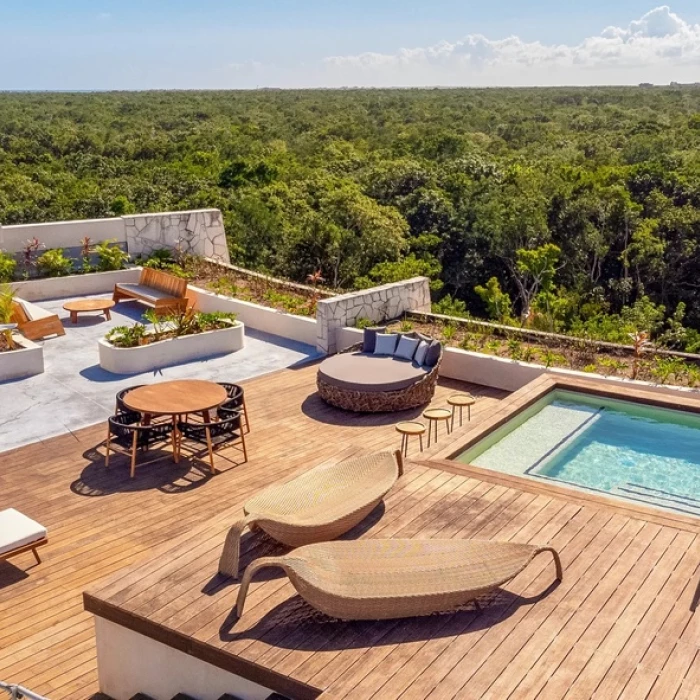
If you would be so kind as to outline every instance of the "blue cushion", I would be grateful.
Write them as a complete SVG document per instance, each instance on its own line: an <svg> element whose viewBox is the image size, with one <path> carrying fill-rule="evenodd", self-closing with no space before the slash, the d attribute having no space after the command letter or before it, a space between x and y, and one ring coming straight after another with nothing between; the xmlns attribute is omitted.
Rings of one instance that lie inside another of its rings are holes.
<svg viewBox="0 0 700 700"><path fill-rule="evenodd" d="M399 341L395 351L394 352L394 357L405 360L411 361L420 342L417 338L411 338L406 336L402 336Z"/></svg>
<svg viewBox="0 0 700 700"><path fill-rule="evenodd" d="M393 355L396 347L398 336L395 334L389 334L377 333L374 354L381 355Z"/></svg>
<svg viewBox="0 0 700 700"><path fill-rule="evenodd" d="M376 333L383 333L386 331L386 327L366 327L363 332L363 339L362 352L367 353L373 353L375 349L376 337Z"/></svg>
<svg viewBox="0 0 700 700"><path fill-rule="evenodd" d="M433 340L430 344L426 353L425 359L423 364L427 367L431 368L435 366L440 358L441 350L441 345L437 340Z"/></svg>
<svg viewBox="0 0 700 700"><path fill-rule="evenodd" d="M425 357L429 347L429 343L421 339L417 348L414 355L414 361L419 365L423 365L425 361Z"/></svg>

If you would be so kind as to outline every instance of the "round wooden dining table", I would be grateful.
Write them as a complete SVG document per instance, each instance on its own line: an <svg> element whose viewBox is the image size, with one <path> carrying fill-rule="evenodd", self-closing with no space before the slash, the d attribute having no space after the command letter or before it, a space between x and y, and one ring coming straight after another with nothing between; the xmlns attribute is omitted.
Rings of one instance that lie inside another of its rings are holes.
<svg viewBox="0 0 700 700"><path fill-rule="evenodd" d="M128 392L122 400L126 407L142 414L142 423L147 426L154 416L172 416L173 426L173 450L175 462L179 459L176 441L178 437L178 421L181 415L200 414L204 423L209 423L211 419L210 412L225 402L227 398L227 392L222 386L214 382L199 380L173 380L142 386ZM213 461L211 444L209 445L210 457Z"/></svg>

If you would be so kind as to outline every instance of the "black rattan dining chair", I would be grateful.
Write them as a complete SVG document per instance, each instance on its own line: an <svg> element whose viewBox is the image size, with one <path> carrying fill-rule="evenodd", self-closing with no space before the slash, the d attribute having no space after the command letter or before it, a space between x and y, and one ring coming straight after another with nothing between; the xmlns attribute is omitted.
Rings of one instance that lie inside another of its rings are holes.
<svg viewBox="0 0 700 700"><path fill-rule="evenodd" d="M219 382L218 384L226 390L228 398L218 409L219 416L223 419L229 415L242 412L245 422L244 426L246 434L250 432L250 427L245 400L244 390L242 386L231 383Z"/></svg>
<svg viewBox="0 0 700 700"><path fill-rule="evenodd" d="M121 390L116 394L116 404L115 413L118 414L128 412L131 410L125 406L123 399L125 395L131 391L145 385L134 385Z"/></svg>
<svg viewBox="0 0 700 700"><path fill-rule="evenodd" d="M109 458L110 450L116 452L122 451L131 457L130 469L130 477L134 479L137 454L138 450L145 451L159 443L167 443L172 437L173 426L171 422L146 425L141 425L141 414L137 412L128 410L110 417L108 421L108 431L106 443L105 466L109 466ZM164 457L160 456L143 464L152 463ZM122 450L114 450L115 444Z"/></svg>
<svg viewBox="0 0 700 700"><path fill-rule="evenodd" d="M244 433L242 426L242 414L238 412L229 415L221 420L207 423L193 423L181 421L178 425L178 430L180 434L178 444L178 454L186 441L197 445L204 446L204 449L190 448L193 454L199 457L206 451L209 455L211 470L212 474L216 473L213 457L214 451L227 446L231 446L240 442L245 462L247 462L247 452Z"/></svg>

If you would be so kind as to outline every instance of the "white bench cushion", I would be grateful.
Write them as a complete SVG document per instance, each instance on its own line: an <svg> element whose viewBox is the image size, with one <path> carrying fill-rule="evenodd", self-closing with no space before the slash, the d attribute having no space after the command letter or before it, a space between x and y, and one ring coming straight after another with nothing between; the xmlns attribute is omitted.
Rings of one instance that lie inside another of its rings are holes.
<svg viewBox="0 0 700 700"><path fill-rule="evenodd" d="M147 286L136 283L119 283L114 286L120 289L137 295L141 298L154 303L158 300L171 297L167 294Z"/></svg>
<svg viewBox="0 0 700 700"><path fill-rule="evenodd" d="M12 508L0 511L0 554L4 554L11 551L40 540L44 539L47 535L47 530L40 524L16 510Z"/></svg>
<svg viewBox="0 0 700 700"><path fill-rule="evenodd" d="M19 303L27 317L30 321L34 321L54 316L55 314L42 308L37 305L15 297L15 301Z"/></svg>

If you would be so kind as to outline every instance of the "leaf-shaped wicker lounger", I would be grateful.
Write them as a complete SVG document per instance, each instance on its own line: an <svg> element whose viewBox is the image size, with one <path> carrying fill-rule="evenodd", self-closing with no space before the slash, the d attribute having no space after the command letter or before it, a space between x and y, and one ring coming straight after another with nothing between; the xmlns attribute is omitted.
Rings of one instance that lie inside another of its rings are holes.
<svg viewBox="0 0 700 700"><path fill-rule="evenodd" d="M285 556L261 558L249 565L243 576L238 596L237 613L241 617L247 592L252 576L263 567L277 566L283 569L298 592L311 606L332 617L348 620L401 618L451 610L465 604L511 580L519 573L541 552L551 552L556 566L557 578L562 579L561 563L557 552L552 547L483 540L429 540L386 539L320 543L301 547Z"/></svg>
<svg viewBox="0 0 700 700"><path fill-rule="evenodd" d="M362 521L381 501L404 471L400 453L385 452L350 459L331 466L316 467L286 483L269 487L250 499L244 506L245 517L232 526L227 536L219 564L219 573L234 577L238 577L240 540L245 527L257 526L277 541L292 547L331 540L340 536Z"/></svg>

